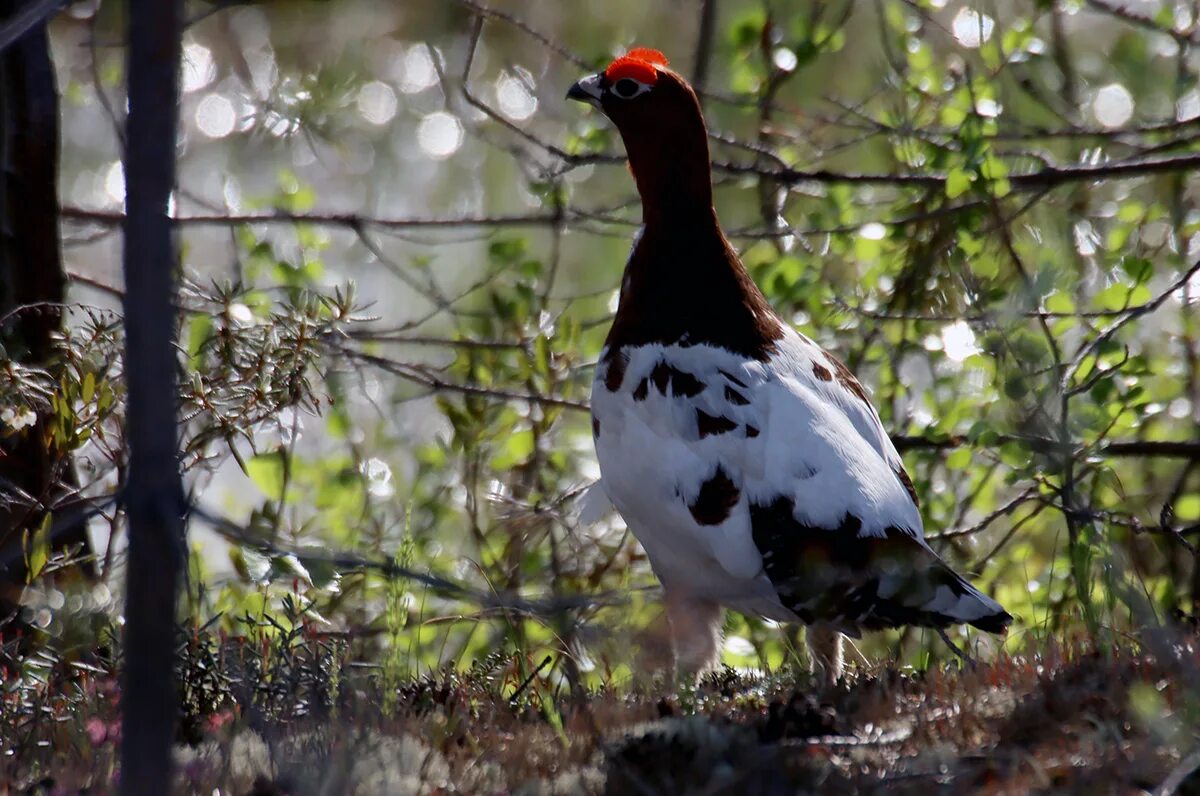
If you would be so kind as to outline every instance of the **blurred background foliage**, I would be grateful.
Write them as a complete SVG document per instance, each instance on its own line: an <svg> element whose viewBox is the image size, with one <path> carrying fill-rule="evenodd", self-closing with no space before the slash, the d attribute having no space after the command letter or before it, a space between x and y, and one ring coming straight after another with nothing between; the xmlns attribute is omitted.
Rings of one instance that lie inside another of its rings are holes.
<svg viewBox="0 0 1200 796"><path fill-rule="evenodd" d="M961 637L983 656L997 643L1019 652L1052 637L1107 642L1196 617L1200 578L1194 544L1200 531L1200 352L1197 295L1200 31L1195 3L720 0L565 2L535 0L193 4L186 36L176 213L183 250L181 435L191 506L187 622L237 635L290 637L297 627L332 640L339 656L377 668L387 683L503 653L514 684L538 670L546 683L623 681L658 612L647 560L617 517L581 524L580 499L597 474L585 404L640 208L614 131L598 113L562 101L568 85L635 43L660 48L700 89L711 133L718 213L752 273L784 318L844 359L869 388L914 480L931 543L1018 617L1006 641ZM120 287L122 8L118 3L73 3L51 26L63 111L61 182L66 267L73 280L68 325L50 368L27 370L10 363L0 386L0 434L27 434L34 413L53 417L44 443L79 470L81 484L25 535L32 577L21 610L38 638L67 657L86 654L117 610L123 542L117 498L123 482ZM724 660L735 665L780 668L795 656L795 632L731 614ZM100 579L72 578L44 541L54 524L89 518ZM911 630L864 639L868 659L923 666L948 654L934 636Z"/></svg>

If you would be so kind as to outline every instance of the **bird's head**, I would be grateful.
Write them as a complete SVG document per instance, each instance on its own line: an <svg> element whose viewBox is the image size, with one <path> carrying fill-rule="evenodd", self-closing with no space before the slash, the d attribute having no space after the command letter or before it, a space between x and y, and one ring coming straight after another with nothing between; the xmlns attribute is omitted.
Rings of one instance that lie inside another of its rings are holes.
<svg viewBox="0 0 1200 796"><path fill-rule="evenodd" d="M659 51L638 47L616 59L603 72L582 78L569 89L567 98L591 104L607 116L616 126L622 137L648 220L658 214L675 210L712 210L710 167L706 128L696 93L681 76L669 68L667 58Z"/></svg>

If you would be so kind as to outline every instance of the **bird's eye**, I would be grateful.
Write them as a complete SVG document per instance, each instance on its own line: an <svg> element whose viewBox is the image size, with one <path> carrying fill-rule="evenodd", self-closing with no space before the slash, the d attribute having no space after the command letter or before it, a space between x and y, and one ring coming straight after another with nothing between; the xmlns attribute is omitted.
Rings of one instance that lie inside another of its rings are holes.
<svg viewBox="0 0 1200 796"><path fill-rule="evenodd" d="M640 83L630 78L621 78L613 85L612 90L618 97L628 99L637 95L642 87Z"/></svg>

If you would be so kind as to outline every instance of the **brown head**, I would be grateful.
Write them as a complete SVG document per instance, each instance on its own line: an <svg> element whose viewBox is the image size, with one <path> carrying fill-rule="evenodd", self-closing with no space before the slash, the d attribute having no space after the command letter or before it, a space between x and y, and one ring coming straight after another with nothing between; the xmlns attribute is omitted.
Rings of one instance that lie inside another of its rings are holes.
<svg viewBox="0 0 1200 796"><path fill-rule="evenodd" d="M712 192L706 127L695 92L681 76L667 67L667 60L660 52L644 48L635 48L613 62L602 72L582 79L571 87L566 97L591 104L605 114L616 126L622 137L643 204L645 220L650 223L679 211L694 218L697 212L712 213Z"/></svg>
<svg viewBox="0 0 1200 796"><path fill-rule="evenodd" d="M624 347L652 343L710 344L763 361L769 357L784 328L721 231L714 212L706 125L695 93L683 78L668 68L665 56L654 50L635 48L598 74L583 78L571 88L566 97L583 101L599 109L619 128L642 201L645 225L627 264L618 310L606 342L608 361L619 361ZM620 369L607 372L606 383L620 385Z"/></svg>

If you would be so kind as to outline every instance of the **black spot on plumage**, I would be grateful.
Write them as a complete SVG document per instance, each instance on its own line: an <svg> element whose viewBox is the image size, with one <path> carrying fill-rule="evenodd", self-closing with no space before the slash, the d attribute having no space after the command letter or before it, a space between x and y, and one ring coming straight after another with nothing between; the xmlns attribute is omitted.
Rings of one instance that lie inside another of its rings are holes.
<svg viewBox="0 0 1200 796"><path fill-rule="evenodd" d="M746 383L732 374L724 370L717 371L724 377L738 386L744 388L748 387Z"/></svg>
<svg viewBox="0 0 1200 796"><path fill-rule="evenodd" d="M660 393L665 396L667 392L670 382L670 374L672 369L665 362L660 361L654 368L649 376Z"/></svg>
<svg viewBox="0 0 1200 796"><path fill-rule="evenodd" d="M665 396L670 392L673 397L693 397L705 389L705 385L689 373L680 370L668 364L664 361L659 361L652 371L649 378L659 392Z"/></svg>
<svg viewBox="0 0 1200 796"><path fill-rule="evenodd" d="M726 433L733 430L737 427L737 423L723 416L716 416L710 415L702 410L697 409L696 411L699 434L701 439L711 435L716 435Z"/></svg>
<svg viewBox="0 0 1200 796"><path fill-rule="evenodd" d="M697 497L688 507L694 519L701 525L717 525L725 520L739 501L741 493L739 489L719 464L714 474L702 484Z"/></svg>
<svg viewBox="0 0 1200 796"><path fill-rule="evenodd" d="M919 499L912 481L903 466L898 466L895 471L898 478L910 497L915 507L920 508Z"/></svg>
<svg viewBox="0 0 1200 796"><path fill-rule="evenodd" d="M635 389L632 396L635 401L641 401L645 400L648 394L648 385L649 383L647 378L643 378L639 383Z"/></svg>
<svg viewBox="0 0 1200 796"><path fill-rule="evenodd" d="M701 392L705 389L705 385L697 379L691 374L676 370L674 370L672 376L672 395L684 397L693 397Z"/></svg>
<svg viewBox="0 0 1200 796"><path fill-rule="evenodd" d="M621 386L629 359L628 355L621 348L610 349L607 355L607 367L604 380L605 387L611 392L616 392Z"/></svg>
<svg viewBox="0 0 1200 796"><path fill-rule="evenodd" d="M759 429L748 424L745 426L747 438L753 438L759 436Z"/></svg>
<svg viewBox="0 0 1200 796"><path fill-rule="evenodd" d="M600 422L597 417L593 416L592 419L592 429L594 438L598 438L600 433Z"/></svg>
<svg viewBox="0 0 1200 796"><path fill-rule="evenodd" d="M724 394L726 399L735 405L742 406L749 404L749 399L729 386L726 386Z"/></svg>
<svg viewBox="0 0 1200 796"><path fill-rule="evenodd" d="M878 629L907 625L938 627L965 622L950 613L922 608L937 600L943 587L958 599L977 600L970 586L905 529L889 526L877 535L860 536L862 520L847 512L836 527L820 527L797 520L793 499L781 495L769 504L749 504L753 540L764 559L764 570L783 603L805 622L828 621L850 628ZM1002 632L1012 618L1004 611L965 621L988 632Z"/></svg>

